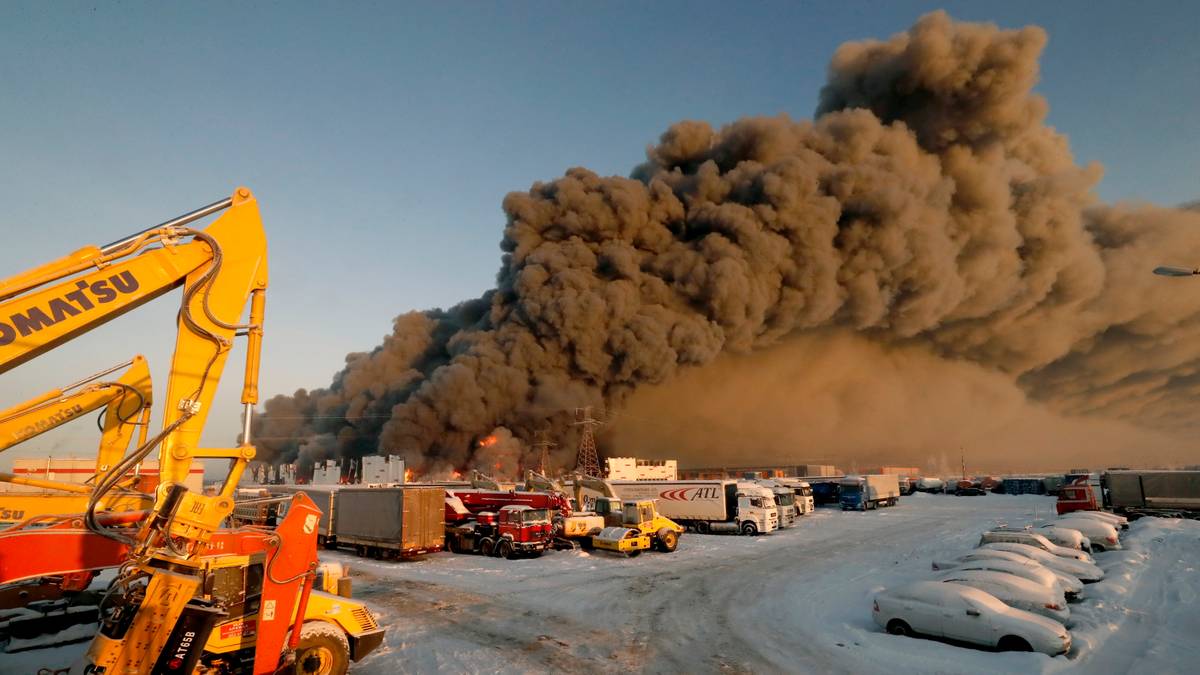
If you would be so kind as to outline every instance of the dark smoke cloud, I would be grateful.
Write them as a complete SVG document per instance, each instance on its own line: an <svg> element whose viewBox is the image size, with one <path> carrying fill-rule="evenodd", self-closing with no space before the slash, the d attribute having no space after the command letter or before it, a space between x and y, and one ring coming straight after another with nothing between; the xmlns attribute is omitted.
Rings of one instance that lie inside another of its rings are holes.
<svg viewBox="0 0 1200 675"><path fill-rule="evenodd" d="M814 121L775 117L745 118L717 130L702 121L683 121L668 129L629 178L599 176L581 167L506 197L502 263L495 290L449 310L403 314L384 343L368 354L352 354L329 388L269 400L259 424L264 456L292 460L304 445L344 455L397 451L420 471L445 471L475 464L480 440L501 425L521 440L519 466L537 463L528 441L547 424L560 447L551 462L562 468L573 461L573 407L589 405L619 410L631 393L728 354L747 354L815 331L854 335L875 345L920 348L942 360L960 360L1013 381L1048 410L1122 418L1178 428L1195 424L1186 404L1199 392L1200 297L1147 274L1155 264L1200 260L1195 211L1100 204L1091 192L1102 170L1074 163L1065 138L1044 123L1047 103L1032 92L1046 35L1036 27L1007 32L990 25L957 23L938 11L892 39L846 44L835 53ZM929 360L913 359L913 374Z"/></svg>

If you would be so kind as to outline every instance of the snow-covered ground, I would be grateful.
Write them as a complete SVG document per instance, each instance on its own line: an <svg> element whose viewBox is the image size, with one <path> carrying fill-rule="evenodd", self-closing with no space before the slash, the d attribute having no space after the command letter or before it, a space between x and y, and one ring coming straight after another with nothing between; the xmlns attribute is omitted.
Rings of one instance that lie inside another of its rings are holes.
<svg viewBox="0 0 1200 675"><path fill-rule="evenodd" d="M372 604L390 630L384 648L354 667L353 673L582 671L721 672L971 673L990 672L1185 673L1200 662L1200 522L1147 519L1134 523L1125 536L1126 550L1096 554L1107 579L1085 587L1082 601L1072 605L1074 648L1067 656L989 652L885 634L871 621L871 597L878 588L931 577L930 562L973 549L981 531L1001 520L1013 526L1053 517L1053 499L1034 496L965 497L917 495L903 499L898 507L863 514L821 509L792 529L761 537L685 535L675 554L648 553L629 560L603 553L555 552L539 559L515 561L443 554L408 563L370 561L339 553L327 556L349 564L357 575L355 595Z"/></svg>
<svg viewBox="0 0 1200 675"><path fill-rule="evenodd" d="M652 672L1041 673L1193 673L1200 658L1200 522L1150 519L1135 522L1124 537L1125 550L1095 555L1107 579L1085 587L1082 602L1072 604L1074 648L1066 657L989 652L885 634L871 621L871 595L880 588L931 577L930 562L955 556L974 547L982 530L999 522L1020 525L1053 517L1053 499L1034 496L965 497L917 495L901 499L899 507L866 513L821 509L791 529L759 537L685 535L674 554L648 553L631 560L604 553L554 552L537 559L512 561L444 553L413 562L379 562L341 553L323 553L323 558L349 563L355 576L355 596L368 602L389 630L384 646L351 669L354 675L405 673L611 672L635 670ZM44 666L69 664L85 647L79 644L0 655L0 673L31 673Z"/></svg>

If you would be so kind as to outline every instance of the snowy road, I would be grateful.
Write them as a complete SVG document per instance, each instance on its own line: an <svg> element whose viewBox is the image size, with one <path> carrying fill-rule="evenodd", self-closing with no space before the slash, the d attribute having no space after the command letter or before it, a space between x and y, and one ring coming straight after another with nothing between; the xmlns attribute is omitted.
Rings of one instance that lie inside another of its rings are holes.
<svg viewBox="0 0 1200 675"><path fill-rule="evenodd" d="M1127 536L1128 550L1097 555L1110 579L1087 587L1083 602L1073 605L1075 648L1068 657L993 653L886 635L870 620L870 597L877 588L929 577L932 559L952 557L975 546L980 531L1000 521L1016 525L1053 516L1053 501L1046 497L993 495L976 498L919 495L904 499L898 508L858 514L822 509L792 529L753 539L731 536L685 535L676 554L647 554L631 561L601 553L552 553L540 559L512 561L442 554L414 563L384 563L335 554L328 557L349 563L356 573L356 595L372 604L391 628L383 651L356 666L354 673L427 672L529 672L556 670L682 672L913 672L1126 672L1149 669L1159 673L1182 672L1199 657L1200 523L1155 520L1136 523Z"/></svg>

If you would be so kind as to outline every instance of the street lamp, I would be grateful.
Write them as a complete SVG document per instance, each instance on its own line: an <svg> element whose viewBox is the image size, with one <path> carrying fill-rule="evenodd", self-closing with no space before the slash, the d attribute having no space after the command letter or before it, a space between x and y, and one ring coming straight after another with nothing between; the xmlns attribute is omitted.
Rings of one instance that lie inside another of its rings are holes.
<svg viewBox="0 0 1200 675"><path fill-rule="evenodd" d="M1192 269L1168 266L1160 266L1153 269L1153 274L1163 276L1181 277L1185 276L1200 275L1200 269Z"/></svg>

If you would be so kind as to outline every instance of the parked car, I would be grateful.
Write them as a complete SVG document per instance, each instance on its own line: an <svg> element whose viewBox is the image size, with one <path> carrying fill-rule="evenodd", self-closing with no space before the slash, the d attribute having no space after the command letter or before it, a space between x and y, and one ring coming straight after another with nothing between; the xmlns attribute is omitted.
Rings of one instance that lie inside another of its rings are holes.
<svg viewBox="0 0 1200 675"><path fill-rule="evenodd" d="M1091 553L1091 540L1078 529L1063 526L1056 522L1038 526L1037 531L1053 543L1063 547Z"/></svg>
<svg viewBox="0 0 1200 675"><path fill-rule="evenodd" d="M1026 579L1062 593L1068 601L1074 599L1082 589L1082 581L1064 574L1065 580L1053 571L1034 561L1015 554L999 551L988 551L981 554L968 554L952 561L934 561L931 568L936 571L955 570L970 570L1004 572ZM1012 556L1013 560L999 557L998 554Z"/></svg>
<svg viewBox="0 0 1200 675"><path fill-rule="evenodd" d="M943 572L936 577L938 581L961 584L985 591L1011 607L1028 611L1065 624L1069 619L1070 615L1064 593L1056 586L1048 587L1033 581L1005 572L989 570L976 570L954 569Z"/></svg>
<svg viewBox="0 0 1200 675"><path fill-rule="evenodd" d="M960 486L955 489L954 494L957 496L986 496L987 492L983 488L976 486Z"/></svg>
<svg viewBox="0 0 1200 675"><path fill-rule="evenodd" d="M1060 623L1026 611L1010 607L984 591L958 584L926 581L880 591L873 600L873 617L876 623L893 635L919 635L942 639L948 639L1008 651L1039 651L1053 656L1067 652L1071 646L1071 635Z"/></svg>
<svg viewBox="0 0 1200 675"><path fill-rule="evenodd" d="M1009 542L994 542L981 545L978 550L991 550L1004 551L1019 554L1040 563L1046 567L1072 575L1086 584L1103 580L1104 572L1096 565L1052 554L1040 548L1026 544Z"/></svg>
<svg viewBox="0 0 1200 675"><path fill-rule="evenodd" d="M1059 527L1077 530L1086 536L1090 540L1093 551L1121 550L1122 548L1117 531L1113 525L1097 519L1076 517L1078 512L1073 512L1056 520L1052 524Z"/></svg>
<svg viewBox="0 0 1200 675"><path fill-rule="evenodd" d="M1110 524L1119 529L1126 530L1129 528L1129 523L1126 517L1115 514L1105 511L1096 511L1081 510L1069 512L1069 517L1081 517L1098 520Z"/></svg>
<svg viewBox="0 0 1200 675"><path fill-rule="evenodd" d="M1090 555L1085 552L1060 546L1051 542L1043 535L1026 530L1016 530L1000 528L984 532L981 537L979 544L1002 542L1017 543L1034 546L1057 556L1089 563L1094 562Z"/></svg>

